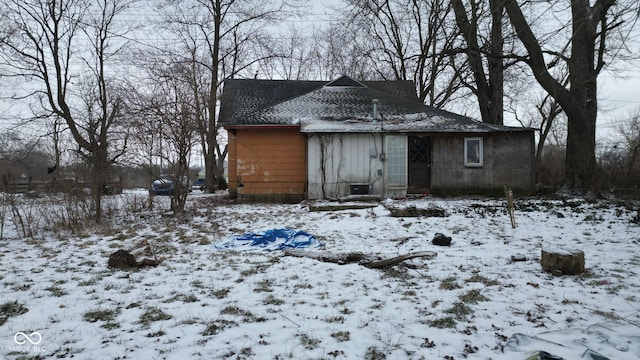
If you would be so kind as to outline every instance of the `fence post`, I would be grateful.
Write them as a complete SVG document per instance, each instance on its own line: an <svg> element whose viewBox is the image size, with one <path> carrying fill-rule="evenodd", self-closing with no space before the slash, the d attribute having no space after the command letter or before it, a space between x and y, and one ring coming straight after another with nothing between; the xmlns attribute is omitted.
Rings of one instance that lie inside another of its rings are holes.
<svg viewBox="0 0 640 360"><path fill-rule="evenodd" d="M516 228L515 216L515 212L513 198L513 190L507 187L505 183L504 188L505 195L507 199L507 204L508 210L510 217L512 228Z"/></svg>

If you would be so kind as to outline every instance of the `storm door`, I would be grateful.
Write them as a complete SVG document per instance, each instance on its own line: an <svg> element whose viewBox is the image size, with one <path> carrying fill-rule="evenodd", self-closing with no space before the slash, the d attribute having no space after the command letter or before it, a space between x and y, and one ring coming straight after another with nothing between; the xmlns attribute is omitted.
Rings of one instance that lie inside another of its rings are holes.
<svg viewBox="0 0 640 360"><path fill-rule="evenodd" d="M431 137L425 136L408 136L408 193L413 194L420 194L428 192L431 186L431 152L432 148Z"/></svg>

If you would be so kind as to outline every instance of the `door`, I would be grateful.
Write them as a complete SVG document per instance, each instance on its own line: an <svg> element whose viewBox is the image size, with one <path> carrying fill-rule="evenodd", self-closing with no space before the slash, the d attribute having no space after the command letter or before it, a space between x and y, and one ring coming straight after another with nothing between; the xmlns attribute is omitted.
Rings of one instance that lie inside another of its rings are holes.
<svg viewBox="0 0 640 360"><path fill-rule="evenodd" d="M385 135L385 148L386 152L385 159L385 197L405 197L407 189L407 137L403 135Z"/></svg>
<svg viewBox="0 0 640 360"><path fill-rule="evenodd" d="M431 186L431 152L432 148L431 137L427 136L408 136L408 193L415 194L422 194L428 192Z"/></svg>

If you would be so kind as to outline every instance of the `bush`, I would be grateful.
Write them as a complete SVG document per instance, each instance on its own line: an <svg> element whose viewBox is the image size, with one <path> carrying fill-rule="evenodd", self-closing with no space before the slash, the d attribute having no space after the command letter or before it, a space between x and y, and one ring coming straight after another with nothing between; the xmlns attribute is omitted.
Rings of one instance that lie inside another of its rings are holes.
<svg viewBox="0 0 640 360"><path fill-rule="evenodd" d="M223 177L219 177L217 180L217 189L220 190L226 190L228 189L228 185L227 180Z"/></svg>

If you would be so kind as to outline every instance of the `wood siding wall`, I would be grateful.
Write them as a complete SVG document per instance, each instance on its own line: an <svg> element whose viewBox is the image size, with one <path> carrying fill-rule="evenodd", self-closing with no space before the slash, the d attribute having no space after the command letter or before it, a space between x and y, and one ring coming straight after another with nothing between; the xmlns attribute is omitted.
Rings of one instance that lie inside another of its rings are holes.
<svg viewBox="0 0 640 360"><path fill-rule="evenodd" d="M390 190L385 188L384 178L385 162L380 159L380 153L384 152L381 134L309 134L308 139L296 129L272 129L239 129L229 132L229 188L232 195L248 199L287 200L337 198L349 195L351 184L368 184L372 195L389 196ZM483 137L483 167L465 167L464 162L464 134L422 134L432 139L431 186L432 192L454 194L500 192L505 184L522 194L534 192L534 144L533 132L512 132L514 133L471 134L467 137Z"/></svg>
<svg viewBox="0 0 640 360"><path fill-rule="evenodd" d="M482 193L500 193L505 184L521 193L530 193L534 191L534 145L533 132L514 132L512 133L477 134L419 134L423 136L430 136L432 140L431 179L431 192L453 194ZM308 199L337 198L350 195L350 184L370 184L370 194L384 196L406 196L406 184L393 186L384 183L385 162L380 160L380 152L384 152L381 134L315 134L308 137ZM464 165L464 137L481 137L483 141L483 167L468 167Z"/></svg>
<svg viewBox="0 0 640 360"><path fill-rule="evenodd" d="M229 131L229 192L241 198L261 200L298 200L306 197L306 137L296 128L271 128L267 129L240 129Z"/></svg>
<svg viewBox="0 0 640 360"><path fill-rule="evenodd" d="M522 193L530 193L534 191L534 158L535 154L533 132L515 132L511 133L479 134L469 135L469 137L483 137L483 167L465 167L464 162L464 135L454 135L433 136L432 170L432 189L437 192L451 193L494 192L500 192L505 184Z"/></svg>

